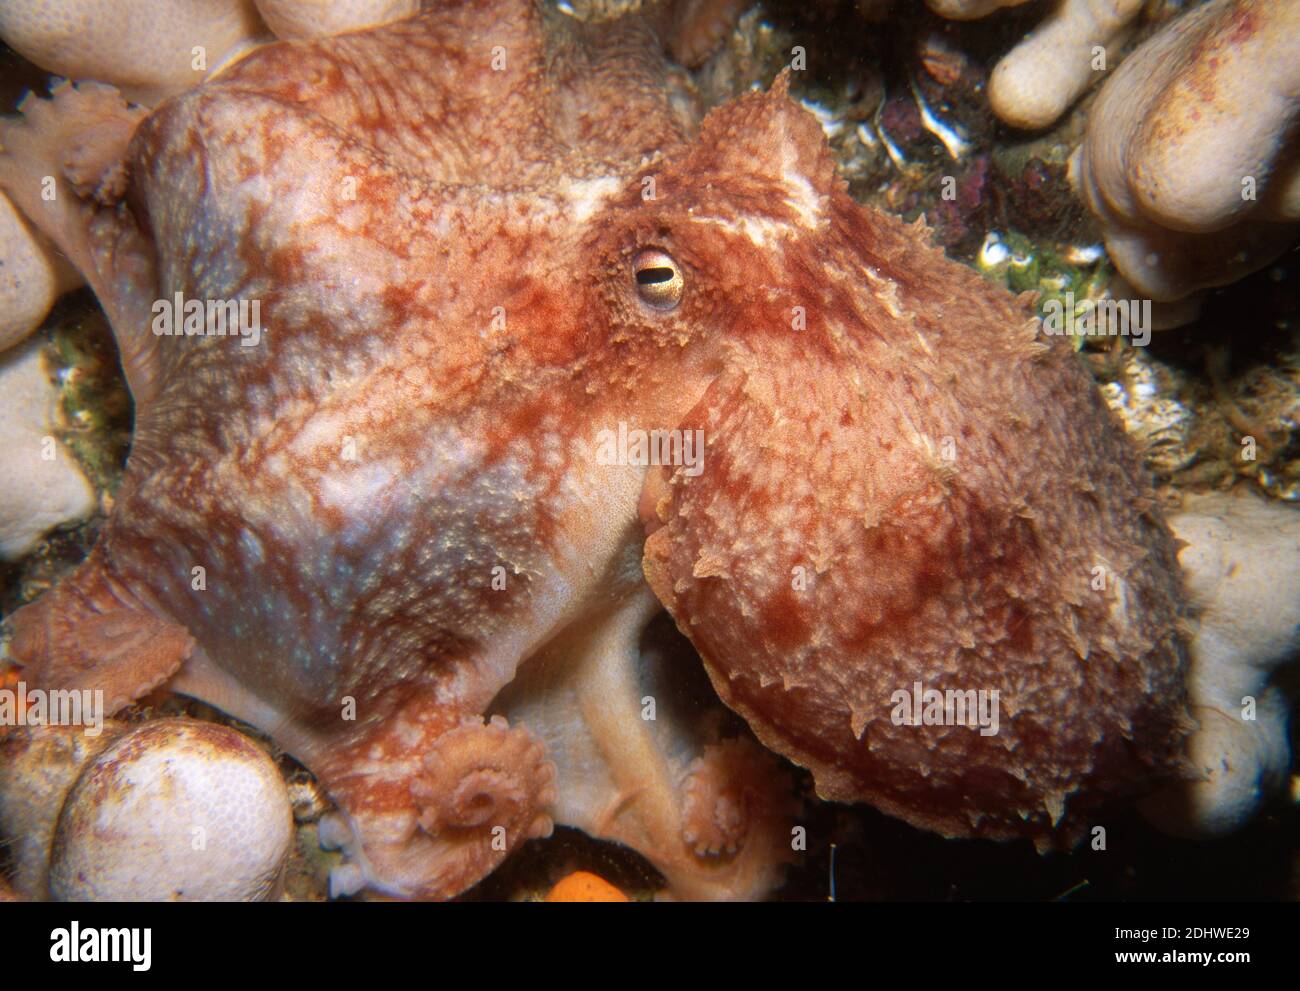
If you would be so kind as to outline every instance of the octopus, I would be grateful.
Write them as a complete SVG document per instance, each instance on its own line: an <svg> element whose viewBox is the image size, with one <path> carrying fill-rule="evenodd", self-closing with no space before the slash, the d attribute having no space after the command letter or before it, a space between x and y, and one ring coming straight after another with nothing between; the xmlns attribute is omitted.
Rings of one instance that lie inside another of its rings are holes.
<svg viewBox="0 0 1300 991"><path fill-rule="evenodd" d="M1139 459L1066 342L1044 331L1031 306L942 255L922 223L909 225L852 200L815 118L788 94L792 73L703 114L670 57L674 19L649 13L586 23L529 0L463 0L364 32L266 46L148 112L97 82L62 83L3 125L0 185L88 279L113 327L137 413L127 473L95 548L75 572L12 617L10 650L29 686L103 691L110 713L159 688L199 698L260 729L312 770L338 807L321 835L347 852L334 892L442 900L466 891L524 843L563 823L640 851L678 899L743 899L770 893L802 846L792 762L809 770L822 799L864 803L943 835L1033 840L1042 850L1076 843L1108 805L1185 774L1184 597L1171 538ZM933 695L996 701L998 725L929 718ZM665 610L696 652L685 657L647 634ZM701 661L717 698L681 697Z"/></svg>

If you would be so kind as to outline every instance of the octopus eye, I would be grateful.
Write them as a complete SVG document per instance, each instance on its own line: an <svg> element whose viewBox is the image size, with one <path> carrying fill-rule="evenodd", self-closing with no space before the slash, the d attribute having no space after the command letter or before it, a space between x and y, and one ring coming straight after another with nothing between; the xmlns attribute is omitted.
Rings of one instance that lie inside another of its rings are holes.
<svg viewBox="0 0 1300 991"><path fill-rule="evenodd" d="M664 252L656 249L645 249L638 253L633 261L633 270L638 294L643 301L657 309L670 310L677 306L683 294L684 282L682 271L673 258Z"/></svg>

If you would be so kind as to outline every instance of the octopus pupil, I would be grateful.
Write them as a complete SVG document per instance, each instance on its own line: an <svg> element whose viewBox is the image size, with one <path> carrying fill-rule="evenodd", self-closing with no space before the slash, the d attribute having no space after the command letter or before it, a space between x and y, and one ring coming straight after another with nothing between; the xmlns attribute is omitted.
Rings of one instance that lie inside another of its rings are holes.
<svg viewBox="0 0 1300 991"><path fill-rule="evenodd" d="M640 270L635 274L638 285L651 285L671 281L674 276L673 269L666 267L653 267Z"/></svg>

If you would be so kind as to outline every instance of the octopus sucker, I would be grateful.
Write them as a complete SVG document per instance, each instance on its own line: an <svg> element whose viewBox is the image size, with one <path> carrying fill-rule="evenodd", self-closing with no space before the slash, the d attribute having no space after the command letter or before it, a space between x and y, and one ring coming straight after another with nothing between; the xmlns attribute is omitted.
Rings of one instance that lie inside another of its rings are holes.
<svg viewBox="0 0 1300 991"><path fill-rule="evenodd" d="M95 548L75 573L12 616L11 652L34 688L102 688L114 712L161 686L199 698L258 728L311 770L338 808L322 835L348 857L334 891L444 900L470 889L526 842L565 824L636 849L664 876L666 898L747 900L771 893L796 855L795 765L808 769L822 798L865 803L937 833L1069 847L1109 803L1144 795L1187 775L1185 599L1174 543L1138 456L1067 342L1036 325L1030 298L1014 296L945 256L926 231L853 201L816 118L789 95L791 74L702 114L665 52L694 60L739 9L719 2L586 24L530 0L462 0L351 34L268 44L145 112L103 84L63 84L3 124L0 187L84 274L111 320L138 412L127 473ZM996 726L892 719L895 697L914 688L1004 700ZM257 303L257 331L160 333L154 316L183 300ZM646 635L665 610L694 651L673 653ZM32 181L55 174L61 196L47 208ZM1096 590L1088 582L1100 560L1119 578ZM75 138L94 115L93 147Z"/></svg>

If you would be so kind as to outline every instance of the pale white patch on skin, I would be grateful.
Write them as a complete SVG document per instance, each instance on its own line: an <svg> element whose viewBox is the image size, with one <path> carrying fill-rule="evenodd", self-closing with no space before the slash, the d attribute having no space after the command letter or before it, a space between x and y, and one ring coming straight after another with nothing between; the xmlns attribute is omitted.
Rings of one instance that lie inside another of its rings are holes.
<svg viewBox="0 0 1300 991"><path fill-rule="evenodd" d="M1109 613L1117 629L1126 630L1132 625L1130 619L1132 612L1130 605L1131 592L1130 586L1118 568L1113 567L1109 562L1101 561L1113 590L1113 594L1109 600Z"/></svg>
<svg viewBox="0 0 1300 991"><path fill-rule="evenodd" d="M265 551L262 541L251 530L242 530L239 539L240 547L244 557L245 566L248 570L261 565L265 562Z"/></svg>
<svg viewBox="0 0 1300 991"><path fill-rule="evenodd" d="M880 275L871 266L863 265L861 270L871 285L872 291L893 318L902 319L906 311L899 298L897 284L891 280Z"/></svg>
<svg viewBox="0 0 1300 991"><path fill-rule="evenodd" d="M568 202L572 220L579 223L584 223L603 207L606 201L621 189L623 184L619 179L610 176L591 179L583 179L567 181L559 188L560 195Z"/></svg>
<svg viewBox="0 0 1300 991"><path fill-rule="evenodd" d="M344 514L349 519L364 515L366 508L373 506L393 485L401 466L384 460L361 462L346 466L344 470L327 473L320 478L320 496L327 506Z"/></svg>
<svg viewBox="0 0 1300 991"><path fill-rule="evenodd" d="M349 410L330 410L326 409L314 413L307 421L289 446L289 450L295 457L306 458L318 449L327 446L339 447L342 438L350 433L349 421L355 415Z"/></svg>
<svg viewBox="0 0 1300 991"><path fill-rule="evenodd" d="M691 216L692 222L711 224L729 233L745 236L757 247L767 249L774 247L776 242L790 230L788 225L778 223L768 218L760 218L740 215L732 219L710 216Z"/></svg>
<svg viewBox="0 0 1300 991"><path fill-rule="evenodd" d="M798 171L796 165L795 143L788 140L783 143L781 180L789 192L785 201L789 205L799 214L802 225L811 230L817 228L824 219L827 197L817 191L808 178Z"/></svg>
<svg viewBox="0 0 1300 991"><path fill-rule="evenodd" d="M732 218L713 216L691 216L692 222L712 224L724 231L745 236L757 247L770 250L783 239L788 239L800 229L817 230L824 224L829 199L823 194L819 193L809 179L798 170L794 141L782 141L782 166L780 180L786 191L784 202L798 214L798 224L783 223L766 216L738 215Z"/></svg>

